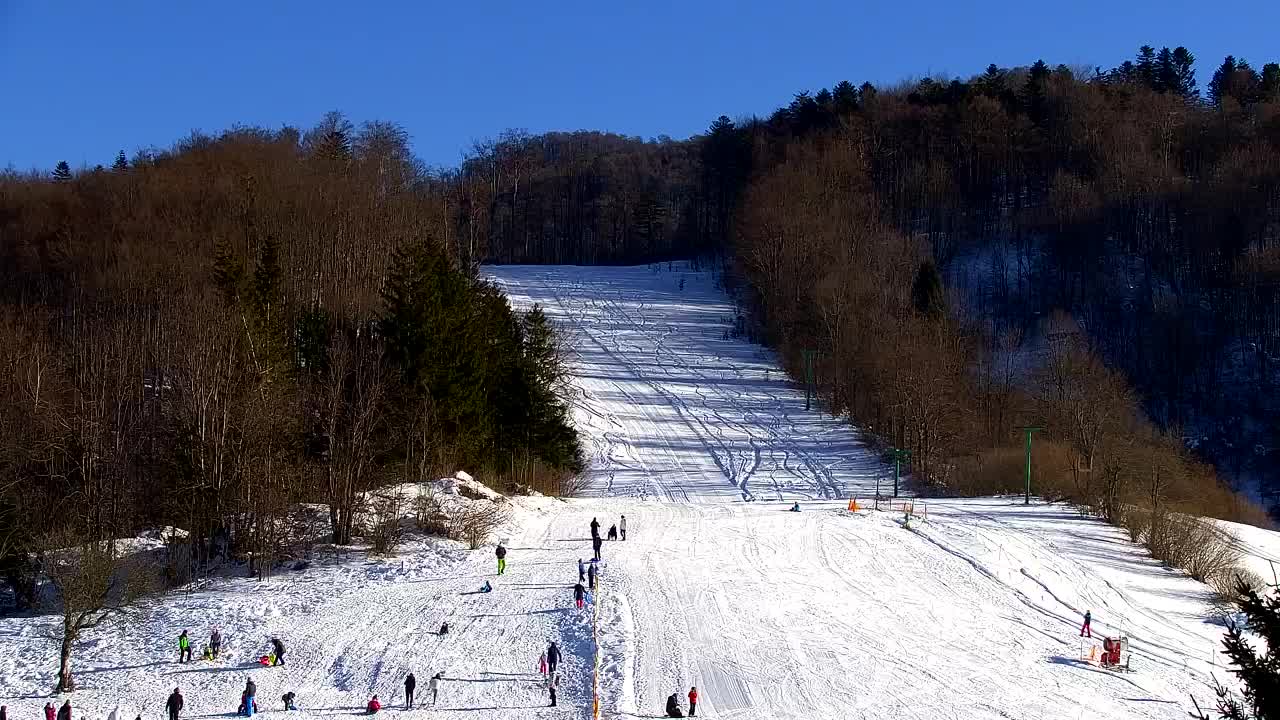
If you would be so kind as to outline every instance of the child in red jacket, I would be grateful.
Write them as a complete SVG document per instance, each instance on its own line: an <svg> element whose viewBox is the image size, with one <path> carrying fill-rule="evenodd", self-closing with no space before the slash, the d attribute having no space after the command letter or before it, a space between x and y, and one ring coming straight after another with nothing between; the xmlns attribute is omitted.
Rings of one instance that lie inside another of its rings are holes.
<svg viewBox="0 0 1280 720"><path fill-rule="evenodd" d="M693 718L696 714L696 707L698 696L696 686L693 686L689 692L688 697L690 705L689 716Z"/></svg>

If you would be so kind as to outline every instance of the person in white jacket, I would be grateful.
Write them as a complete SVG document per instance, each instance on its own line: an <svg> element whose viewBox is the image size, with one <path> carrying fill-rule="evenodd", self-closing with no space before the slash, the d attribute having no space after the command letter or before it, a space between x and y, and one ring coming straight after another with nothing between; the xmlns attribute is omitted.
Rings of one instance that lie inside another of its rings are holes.
<svg viewBox="0 0 1280 720"><path fill-rule="evenodd" d="M431 677L429 681L428 688L432 697L432 704L435 705L437 701L438 695L439 685L442 673L438 672Z"/></svg>
<svg viewBox="0 0 1280 720"><path fill-rule="evenodd" d="M627 525L627 521L625 515L622 515L619 523L620 537L622 541L626 541Z"/></svg>

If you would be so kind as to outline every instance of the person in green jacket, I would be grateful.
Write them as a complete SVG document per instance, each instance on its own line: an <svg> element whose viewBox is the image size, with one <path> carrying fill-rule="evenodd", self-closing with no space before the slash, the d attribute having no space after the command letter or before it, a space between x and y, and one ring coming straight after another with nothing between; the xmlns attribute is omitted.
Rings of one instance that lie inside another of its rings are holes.
<svg viewBox="0 0 1280 720"><path fill-rule="evenodd" d="M191 651L190 642L187 631L185 629L181 634L178 641L180 651L179 656L179 663L185 663L191 659Z"/></svg>

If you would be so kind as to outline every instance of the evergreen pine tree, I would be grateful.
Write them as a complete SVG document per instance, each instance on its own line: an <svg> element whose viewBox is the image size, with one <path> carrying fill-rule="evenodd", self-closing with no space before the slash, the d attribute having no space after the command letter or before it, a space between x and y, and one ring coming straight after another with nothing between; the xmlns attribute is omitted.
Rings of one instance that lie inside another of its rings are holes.
<svg viewBox="0 0 1280 720"><path fill-rule="evenodd" d="M1280 64L1274 63L1266 63L1263 68L1260 81L1260 89L1261 99L1268 102L1273 102L1280 101Z"/></svg>
<svg viewBox="0 0 1280 720"><path fill-rule="evenodd" d="M1219 714L1226 720L1280 720L1280 591L1273 592L1270 597L1264 598L1241 581L1239 586L1240 598L1237 605L1246 618L1243 623L1232 622L1223 643L1233 672L1244 685L1243 702L1233 697L1229 691L1220 685L1217 689ZM1261 638L1266 647L1260 654L1244 636L1246 630Z"/></svg>
<svg viewBox="0 0 1280 720"><path fill-rule="evenodd" d="M1161 93L1180 92L1180 80L1174 60L1172 51L1167 47L1163 47L1159 52L1155 61L1153 84L1153 89Z"/></svg>
<svg viewBox="0 0 1280 720"><path fill-rule="evenodd" d="M1137 81L1145 87L1152 89L1157 89L1156 61L1154 48L1144 45L1139 50L1135 67Z"/></svg>
<svg viewBox="0 0 1280 720"><path fill-rule="evenodd" d="M858 91L849 81L842 81L833 88L833 103L835 112L840 116L844 116L856 111L858 107Z"/></svg>
<svg viewBox="0 0 1280 720"><path fill-rule="evenodd" d="M69 166L66 161L59 161L52 175L54 181L64 183L70 181L72 178L72 174Z"/></svg>
<svg viewBox="0 0 1280 720"><path fill-rule="evenodd" d="M1047 123L1048 117L1047 97L1046 86L1051 71L1043 60L1039 60L1030 68L1023 94L1024 106L1028 115L1036 125L1042 127Z"/></svg>
<svg viewBox="0 0 1280 720"><path fill-rule="evenodd" d="M112 166L112 170L118 172L124 171L128 169L129 163L123 150L120 150Z"/></svg>
<svg viewBox="0 0 1280 720"><path fill-rule="evenodd" d="M1228 55L1220 66L1215 71L1208 85L1208 99L1214 106L1221 107L1221 102L1229 85L1230 79L1236 68L1236 62L1234 56Z"/></svg>
<svg viewBox="0 0 1280 720"><path fill-rule="evenodd" d="M1190 101L1199 97L1194 68L1195 57L1187 48L1180 46L1173 50L1173 61L1178 84L1174 90Z"/></svg>
<svg viewBox="0 0 1280 720"><path fill-rule="evenodd" d="M244 268L243 263L230 246L224 242L218 242L214 249L214 261L212 270L213 282L228 305L236 304L240 291L240 287L244 274Z"/></svg>
<svg viewBox="0 0 1280 720"><path fill-rule="evenodd" d="M941 278L936 266L932 260L926 260L921 263L912 286L912 292L913 304L917 312L924 316L935 320L943 317L946 311L945 298Z"/></svg>

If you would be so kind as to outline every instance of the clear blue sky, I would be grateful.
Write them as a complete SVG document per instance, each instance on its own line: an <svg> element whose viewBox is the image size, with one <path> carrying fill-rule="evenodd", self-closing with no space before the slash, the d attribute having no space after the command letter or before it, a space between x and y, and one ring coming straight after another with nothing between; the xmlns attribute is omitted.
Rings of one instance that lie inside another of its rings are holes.
<svg viewBox="0 0 1280 720"><path fill-rule="evenodd" d="M1202 88L1225 53L1244 56L1256 65L1280 59L1280 3L1258 1L1233 5L1145 0L1080 0L1058 3L999 0L667 2L663 0L395 2L330 3L313 0L167 0L163 2L40 0L0 0L0 166L51 168L61 158L76 166L110 163L117 151L168 145L195 129L214 133L235 124L312 126L327 110L339 109L354 120L392 120L407 128L418 156L432 165L454 165L470 142L512 127L531 131L597 129L647 137L684 137L703 130L718 115L766 114L802 89L815 89L842 81L883 83L930 74L971 75L992 62L1007 66L1046 62L1110 66L1132 56L1140 44L1187 46L1197 57L1197 76Z"/></svg>

